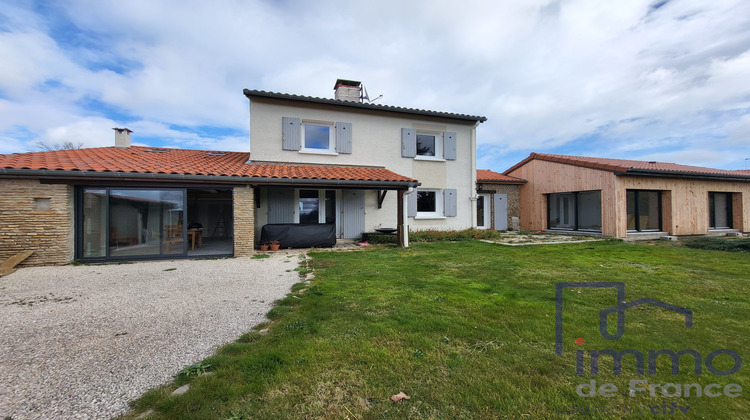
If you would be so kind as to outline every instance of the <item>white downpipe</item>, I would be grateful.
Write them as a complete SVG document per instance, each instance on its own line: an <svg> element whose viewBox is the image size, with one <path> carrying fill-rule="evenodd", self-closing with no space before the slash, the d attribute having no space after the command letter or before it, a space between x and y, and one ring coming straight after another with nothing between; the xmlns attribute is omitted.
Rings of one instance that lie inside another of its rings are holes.
<svg viewBox="0 0 750 420"><path fill-rule="evenodd" d="M477 199L476 185L477 163L477 137L476 132L480 122L476 122L471 132L471 163L470 167L471 173L471 184L470 197L469 195L471 206L471 227L477 227L477 209L476 205Z"/></svg>

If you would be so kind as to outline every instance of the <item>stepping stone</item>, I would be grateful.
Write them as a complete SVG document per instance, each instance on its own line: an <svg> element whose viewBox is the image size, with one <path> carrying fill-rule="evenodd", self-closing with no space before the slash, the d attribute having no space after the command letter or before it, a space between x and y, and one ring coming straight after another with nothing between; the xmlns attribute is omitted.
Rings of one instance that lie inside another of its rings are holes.
<svg viewBox="0 0 750 420"><path fill-rule="evenodd" d="M176 389L171 395L173 396L177 396L181 395L185 393L189 390L190 386L190 384L186 384Z"/></svg>

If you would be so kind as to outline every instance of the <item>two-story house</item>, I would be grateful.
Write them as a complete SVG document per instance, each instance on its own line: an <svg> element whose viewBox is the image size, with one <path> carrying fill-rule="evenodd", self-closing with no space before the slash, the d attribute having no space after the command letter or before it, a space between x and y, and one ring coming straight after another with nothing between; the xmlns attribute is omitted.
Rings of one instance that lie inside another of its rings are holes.
<svg viewBox="0 0 750 420"><path fill-rule="evenodd" d="M253 163L281 163L292 165L318 164L344 171L356 172L362 168L383 168L420 182L418 188L391 193L368 181L352 186L327 185L282 187L272 186L259 186L259 200L256 213L256 237L260 237L260 230L266 223L334 223L337 238L359 238L363 232L383 228L397 228L406 224L413 229L465 229L476 225L476 128L484 117L362 103L361 83L338 79L335 86L335 100L249 90L243 91L250 101L250 158ZM399 204L399 198L406 193L404 204ZM398 219L400 210L409 218Z"/></svg>
<svg viewBox="0 0 750 420"><path fill-rule="evenodd" d="M0 260L23 251L35 251L24 265L65 264L75 259L89 261L251 255L266 224L328 225L336 238L357 238L365 231L381 228L397 229L400 244L408 247L408 229L460 229L476 226L476 128L484 117L362 103L358 82L338 80L335 100L244 90L250 101L250 152L226 152L132 146L129 129L115 128L115 146L109 147L0 155Z"/></svg>

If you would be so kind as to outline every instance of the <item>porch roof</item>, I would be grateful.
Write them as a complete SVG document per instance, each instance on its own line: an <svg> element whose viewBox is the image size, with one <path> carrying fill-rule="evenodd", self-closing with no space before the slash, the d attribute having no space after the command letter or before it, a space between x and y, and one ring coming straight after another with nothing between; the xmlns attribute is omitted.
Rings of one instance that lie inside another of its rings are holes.
<svg viewBox="0 0 750 420"><path fill-rule="evenodd" d="M477 169L477 183L491 183L514 184L523 184L527 182L526 180L519 178L514 177L499 173L490 170L482 169Z"/></svg>
<svg viewBox="0 0 750 420"><path fill-rule="evenodd" d="M418 181L398 174L383 167L365 166L299 164L276 162L248 163L251 154L240 152L227 152L133 146L129 148L103 147L0 155L0 175L60 177L100 176L105 177L116 176L121 179L131 177L143 179L146 174L148 179L179 179L194 181L230 181L240 183L273 183L303 181L308 184L318 181L325 183L333 182L350 185L361 184L376 188L379 184L406 187L418 185Z"/></svg>

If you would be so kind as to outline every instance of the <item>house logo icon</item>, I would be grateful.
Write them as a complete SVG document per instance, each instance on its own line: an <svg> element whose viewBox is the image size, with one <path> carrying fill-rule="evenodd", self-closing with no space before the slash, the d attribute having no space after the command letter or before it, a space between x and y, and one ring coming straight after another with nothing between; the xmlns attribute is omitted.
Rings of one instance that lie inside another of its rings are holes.
<svg viewBox="0 0 750 420"><path fill-rule="evenodd" d="M599 314L599 327L601 336L608 340L617 340L625 333L625 310L644 304L650 304L659 307L684 315L686 328L691 328L693 323L693 312L683 307L679 307L653 298L645 297L629 302L625 302L624 298L625 286L624 282L558 282L555 286L555 354L561 357L563 350L563 292L565 288L615 288L617 302L614 306L601 310ZM616 313L617 327L615 335L608 332L608 315Z"/></svg>

